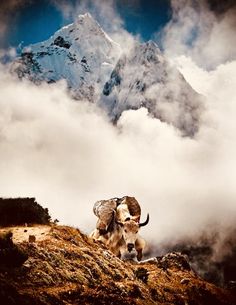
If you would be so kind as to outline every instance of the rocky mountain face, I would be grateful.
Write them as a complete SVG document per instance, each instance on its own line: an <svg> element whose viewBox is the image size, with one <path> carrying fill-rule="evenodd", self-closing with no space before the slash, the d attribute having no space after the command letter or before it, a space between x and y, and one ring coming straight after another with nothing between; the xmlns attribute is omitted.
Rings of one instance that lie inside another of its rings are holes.
<svg viewBox="0 0 236 305"><path fill-rule="evenodd" d="M151 115L178 128L185 136L192 136L197 132L202 108L201 98L186 81L178 70L170 64L154 42L150 41L142 44L138 42L127 52L122 52L122 47L116 43L105 33L97 22L88 14L78 16L75 22L59 30L47 40L30 46L24 49L20 57L14 63L12 68L20 78L25 77L37 83L44 81L50 83L65 79L74 99L85 99L96 103L106 111L113 122L118 120L124 110L146 107Z"/></svg>
<svg viewBox="0 0 236 305"><path fill-rule="evenodd" d="M93 304L127 304L151 304L202 305L229 305L236 304L236 299L230 290L223 290L203 280L191 269L186 256L179 253L170 253L161 257L155 257L149 260L138 263L131 261L122 261L116 257L102 244L94 241L75 228L53 225L49 226L43 225L35 225L31 227L0 228L0 254L7 258L8 264L0 264L0 296L1 304L8 305L34 304L38 305ZM14 258L16 254L19 259L17 265ZM14 256L11 252L14 247ZM11 234L6 233L11 229Z"/></svg>
<svg viewBox="0 0 236 305"><path fill-rule="evenodd" d="M109 115L116 120L121 115L124 110L133 109L138 109L141 107L146 107L151 115L163 121L173 125L182 131L184 135L194 135L198 129L200 116L202 109L199 95L195 92L187 82L179 71L169 63L158 47L153 41L135 45L128 54L123 55L119 60L108 81L104 86L103 93L106 97L103 100L107 108Z"/></svg>
<svg viewBox="0 0 236 305"><path fill-rule="evenodd" d="M102 87L109 76L117 60L121 51L119 45L112 41L95 20L88 13L84 15L79 15L77 19L74 23L64 27L58 31L47 40L30 46L24 49L20 58L13 64L13 69L18 73L19 77L26 77L35 82L45 81L50 83L55 82L61 79L65 79L74 97L78 99L87 99L91 101L95 100L96 90L100 91L100 87Z"/></svg>

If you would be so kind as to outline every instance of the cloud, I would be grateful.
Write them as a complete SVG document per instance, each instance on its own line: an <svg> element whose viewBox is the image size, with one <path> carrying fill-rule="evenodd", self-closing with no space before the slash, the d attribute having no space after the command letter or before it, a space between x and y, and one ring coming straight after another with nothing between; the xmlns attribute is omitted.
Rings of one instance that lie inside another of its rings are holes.
<svg viewBox="0 0 236 305"><path fill-rule="evenodd" d="M197 3L191 0L176 1L174 0L171 2L172 6L172 18L165 28L162 34L162 40L165 51L168 56L179 55L185 54L191 57L200 65L212 70L218 65L234 59L236 55L236 44L235 40L236 20L235 16L236 10L236 6L221 6L213 5L209 6L206 1L200 1ZM219 12L219 8L221 8L221 12Z"/></svg>
<svg viewBox="0 0 236 305"><path fill-rule="evenodd" d="M118 13L116 9L116 0L102 0L97 2L90 0L77 1L73 2L74 1L56 0L51 0L54 5L62 12L64 18L69 19L76 19L79 14L83 14L89 11L97 21L101 24L105 31L114 32L121 28L122 28L123 22L122 18Z"/></svg>
<svg viewBox="0 0 236 305"><path fill-rule="evenodd" d="M111 32L116 31L122 27L124 23L123 20L118 12L117 5L124 6L132 7L133 9L138 8L140 4L138 0L102 0L97 2L90 0L75 1L59 0L50 0L62 13L66 19L75 19L78 14L83 14L89 11L94 17L103 27L107 32Z"/></svg>
<svg viewBox="0 0 236 305"><path fill-rule="evenodd" d="M219 0L206 0L205 3L207 4L211 11L212 11L217 15L219 16L223 14L227 11L236 7L236 4L234 0L227 0L223 1Z"/></svg>
<svg viewBox="0 0 236 305"><path fill-rule="evenodd" d="M232 170L235 166L235 124L234 115L236 110L234 102L235 92L235 63L222 65L215 72L207 72L197 67L190 59L182 58L182 72L198 91L205 94L208 100L209 111L205 115L205 124L199 132L197 139L182 138L173 127L148 116L146 109L124 112L118 123L118 129L111 125L95 106L82 101L75 102L68 98L64 83L37 86L26 81L21 82L8 74L1 67L0 132L0 156L1 196L36 196L39 202L49 207L53 215L65 223L76 225L88 232L93 227L95 220L92 211L93 203L97 200L115 196L132 195L139 200L143 208L143 214L150 211L151 219L149 230L143 230L143 235L150 239L150 234L158 243L175 235L194 234L210 223L230 223L235 221L235 174ZM208 81L201 86L203 73ZM223 78L227 86L223 87L218 84ZM227 74L228 80L224 79Z"/></svg>
<svg viewBox="0 0 236 305"><path fill-rule="evenodd" d="M181 144L181 155L186 162L177 162L182 168L181 181L186 175L186 169L190 179L183 184L184 190L182 200L186 203L173 210L174 215L179 218L178 225L173 229L176 218L170 219L169 224L169 236L166 236L165 228L163 238L155 248L153 254L160 254L172 250L186 250L192 258L193 265L200 274L205 278L219 285L225 285L227 281L235 278L234 270L228 278L225 271L229 266L233 271L236 254L235 243L235 222L236 212L234 206L236 194L233 187L235 176L233 169L235 165L234 156L236 151L235 142L235 131L236 127L234 118L236 113L236 73L235 32L236 28L235 5L234 1L198 1L185 0L181 1L172 1L172 18L161 33L164 51L172 62L182 73L184 77L194 89L205 97L205 111L202 117L202 124L199 132L195 140L195 148ZM153 244L157 243L155 238ZM178 193L180 189L177 185ZM171 231L176 233L171 235Z"/></svg>

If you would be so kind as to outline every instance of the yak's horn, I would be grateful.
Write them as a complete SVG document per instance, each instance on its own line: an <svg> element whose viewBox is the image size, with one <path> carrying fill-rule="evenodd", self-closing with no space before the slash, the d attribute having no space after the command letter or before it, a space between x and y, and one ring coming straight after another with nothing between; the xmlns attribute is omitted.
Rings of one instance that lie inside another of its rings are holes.
<svg viewBox="0 0 236 305"><path fill-rule="evenodd" d="M139 227L146 226L148 224L149 220L149 214L147 214L147 218L145 222L141 223L139 223Z"/></svg>

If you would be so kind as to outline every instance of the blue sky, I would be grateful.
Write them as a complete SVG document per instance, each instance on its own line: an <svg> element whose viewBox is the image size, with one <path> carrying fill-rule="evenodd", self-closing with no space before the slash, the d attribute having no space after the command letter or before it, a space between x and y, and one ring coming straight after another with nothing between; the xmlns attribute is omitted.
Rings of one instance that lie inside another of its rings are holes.
<svg viewBox="0 0 236 305"><path fill-rule="evenodd" d="M69 18L65 19L60 10L49 1L45 0L34 1L24 6L19 10L12 12L12 18L13 22L8 22L8 31L4 41L1 43L3 47L17 46L21 43L24 46L47 39L52 34L61 27L73 21L73 20ZM117 2L117 10L124 22L125 28L130 32L136 34L140 34L143 40L148 40L152 38L153 34L163 27L169 19L170 15L170 6L168 0L140 0L138 4L132 5L127 1L122 0ZM66 2L75 2L74 0L70 0Z"/></svg>

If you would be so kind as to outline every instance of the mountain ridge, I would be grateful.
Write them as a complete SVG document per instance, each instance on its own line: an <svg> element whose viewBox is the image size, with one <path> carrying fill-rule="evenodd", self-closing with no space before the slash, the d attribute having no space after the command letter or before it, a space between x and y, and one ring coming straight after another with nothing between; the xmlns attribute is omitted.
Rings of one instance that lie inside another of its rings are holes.
<svg viewBox="0 0 236 305"><path fill-rule="evenodd" d="M144 43L135 45L128 54L124 54L118 61L114 69L111 74L109 81L104 85L103 92L105 97L102 102L107 108L108 114L116 120L120 117L123 111L131 109L138 109L142 107L147 108L150 114L154 117L159 119L164 122L171 124L181 131L184 136L193 136L198 130L200 123L201 112L203 111L203 106L201 98L186 81L181 73L175 67L171 65L169 61L161 52L157 45L152 40Z"/></svg>

